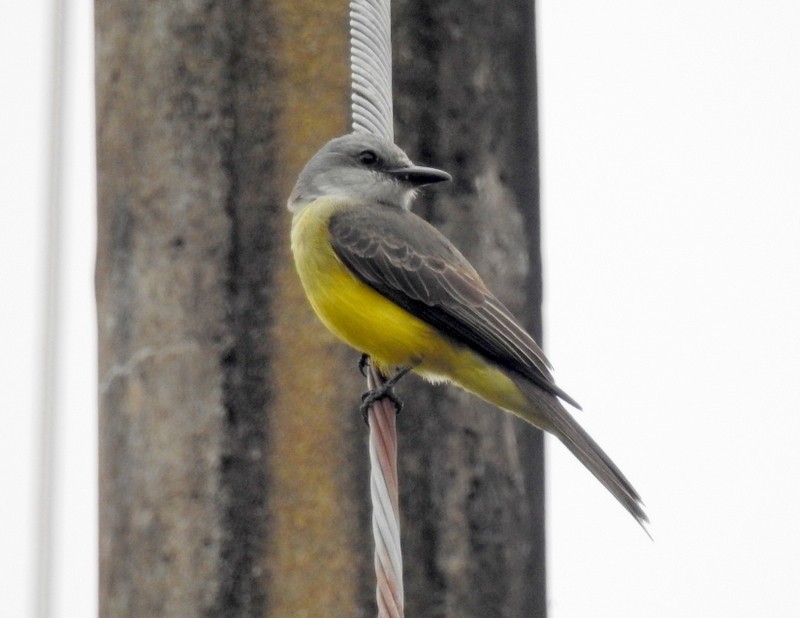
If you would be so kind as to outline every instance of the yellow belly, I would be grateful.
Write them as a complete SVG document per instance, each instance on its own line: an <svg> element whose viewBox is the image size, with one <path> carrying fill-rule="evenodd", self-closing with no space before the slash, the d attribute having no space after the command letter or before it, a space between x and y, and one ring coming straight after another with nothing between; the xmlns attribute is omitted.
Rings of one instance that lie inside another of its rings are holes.
<svg viewBox="0 0 800 618"><path fill-rule="evenodd" d="M340 261L330 246L327 223L331 215L341 204L340 200L326 199L311 204L295 217L292 229L292 249L299 275L311 305L324 324L337 336L353 347L386 364L400 366L419 364L439 337L433 329L357 279Z"/></svg>
<svg viewBox="0 0 800 618"><path fill-rule="evenodd" d="M428 324L409 313L362 282L345 267L332 250L329 238L328 221L334 212L348 207L342 198L323 198L314 202L295 215L292 226L291 243L298 273L312 307L327 328L349 345L371 356L381 368L413 366L415 372L431 380L451 380L498 406L514 411L524 405L524 399L515 385L504 373L470 350L449 340Z"/></svg>

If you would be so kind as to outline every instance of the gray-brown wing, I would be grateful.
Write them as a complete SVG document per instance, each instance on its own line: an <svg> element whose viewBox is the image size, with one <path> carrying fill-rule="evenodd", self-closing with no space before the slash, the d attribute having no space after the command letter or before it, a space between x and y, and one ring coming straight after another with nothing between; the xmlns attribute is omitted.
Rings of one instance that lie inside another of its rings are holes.
<svg viewBox="0 0 800 618"><path fill-rule="evenodd" d="M441 233L413 213L379 205L369 204L335 214L329 222L330 239L335 253L354 274L378 292L448 336L501 366L516 371L547 391L576 407L577 403L555 385L549 370L551 366L540 348L501 302L488 290L475 270L463 256Z"/></svg>

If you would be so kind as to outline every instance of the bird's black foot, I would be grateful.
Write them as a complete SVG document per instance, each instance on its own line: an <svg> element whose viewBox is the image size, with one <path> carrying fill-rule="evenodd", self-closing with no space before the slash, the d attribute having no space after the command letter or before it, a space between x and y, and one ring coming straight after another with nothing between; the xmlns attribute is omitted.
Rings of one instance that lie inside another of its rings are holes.
<svg viewBox="0 0 800 618"><path fill-rule="evenodd" d="M362 401L359 409L366 424L369 425L368 414L369 410L376 401L383 399L388 399L395 407L396 414L399 414L403 407L403 403L397 396L392 388L384 384L382 387L364 392L361 397Z"/></svg>
<svg viewBox="0 0 800 618"><path fill-rule="evenodd" d="M370 357L367 353L362 353L358 363L358 367L360 372L362 376L367 377L367 369L370 363Z"/></svg>
<svg viewBox="0 0 800 618"><path fill-rule="evenodd" d="M368 412L370 407L377 401L383 399L388 399L395 407L396 413L399 414L403 408L403 404L394 392L393 388L401 378L405 376L413 367L408 366L399 370L381 386L375 389L364 392L361 397L362 401L359 409L366 423L369 424L368 419ZM370 358L366 355L362 355L362 359L365 357Z"/></svg>

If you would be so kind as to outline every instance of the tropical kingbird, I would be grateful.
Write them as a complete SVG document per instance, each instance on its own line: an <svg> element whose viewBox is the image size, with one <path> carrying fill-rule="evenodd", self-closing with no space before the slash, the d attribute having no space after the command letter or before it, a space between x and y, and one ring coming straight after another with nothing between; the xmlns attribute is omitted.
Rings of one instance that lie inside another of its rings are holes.
<svg viewBox="0 0 800 618"><path fill-rule="evenodd" d="M330 141L304 166L287 205L292 214L291 246L301 282L316 314L337 337L368 356L385 375L410 370L431 381L448 381L556 436L588 468L641 525L648 521L638 494L620 470L561 404L579 405L554 383L549 362L536 342L485 285L473 266L439 231L409 210L418 187L451 179L449 173L413 164L405 153L394 144L368 134L353 133Z"/></svg>

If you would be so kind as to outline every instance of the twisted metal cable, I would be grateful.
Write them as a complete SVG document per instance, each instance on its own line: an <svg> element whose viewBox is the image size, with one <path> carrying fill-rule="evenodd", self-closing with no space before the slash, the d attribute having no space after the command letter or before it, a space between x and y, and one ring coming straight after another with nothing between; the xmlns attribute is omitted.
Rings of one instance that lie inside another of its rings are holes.
<svg viewBox="0 0 800 618"><path fill-rule="evenodd" d="M351 96L353 130L373 134L393 142L392 66L390 0L350 0L350 11L352 98Z"/></svg>
<svg viewBox="0 0 800 618"><path fill-rule="evenodd" d="M369 447L371 474L370 491L373 508L372 525L375 548L374 562L377 580L376 592L379 618L401 618L404 614L404 600L400 535L397 457L396 411L393 403L386 399L380 399L369 408L368 417L370 428ZM367 376L368 389L374 390L383 384L383 376L370 364Z"/></svg>
<svg viewBox="0 0 800 618"><path fill-rule="evenodd" d="M403 557L400 545L400 514L397 477L397 431L394 405L386 398L374 403L368 412L369 426L370 493L372 500L372 534L375 540L375 573L377 580L376 592L379 618L403 618ZM392 102L392 63L391 0L350 0L350 70L352 81L353 130L379 136L393 143L394 133ZM371 391L381 386L385 380L370 362L367 374L367 386Z"/></svg>
<svg viewBox="0 0 800 618"><path fill-rule="evenodd" d="M376 593L379 618L403 618L404 605L398 493L396 414L393 404L385 398L374 403L369 410L368 417L370 429L369 444L371 475L370 490L373 508L372 525L375 548ZM391 0L350 0L350 10L352 105L352 123L354 131L372 134L393 142L392 65L391 40ZM370 363L367 375L367 387L373 391L384 383L383 377Z"/></svg>

